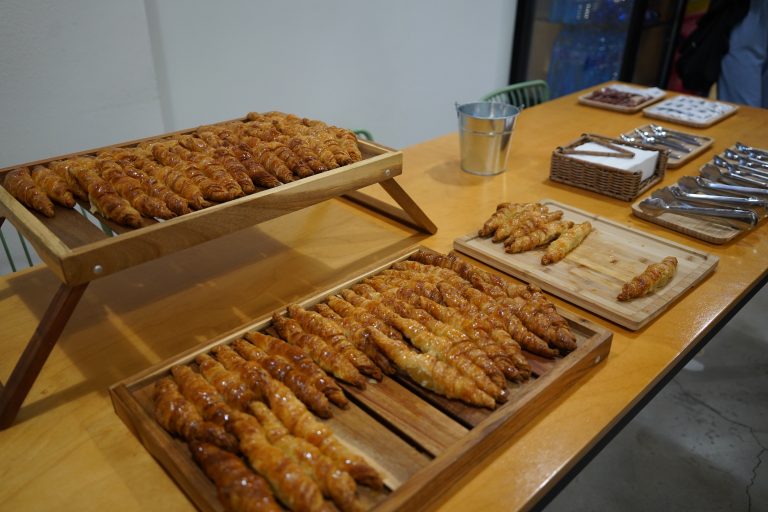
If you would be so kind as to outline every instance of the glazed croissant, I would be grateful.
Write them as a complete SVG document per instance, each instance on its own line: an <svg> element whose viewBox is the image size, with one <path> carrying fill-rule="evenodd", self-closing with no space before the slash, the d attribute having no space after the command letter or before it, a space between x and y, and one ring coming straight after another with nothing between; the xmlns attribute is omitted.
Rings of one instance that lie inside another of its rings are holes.
<svg viewBox="0 0 768 512"><path fill-rule="evenodd" d="M41 213L47 217L54 217L54 205L43 190L37 186L27 167L22 167L9 171L5 176L3 185L10 194L27 206Z"/></svg>
<svg viewBox="0 0 768 512"><path fill-rule="evenodd" d="M268 483L265 479L248 468L241 458L227 451L222 450L211 444L193 441L189 447L193 457L207 475L216 485L219 499L227 510L238 511L250 511L279 512L283 510L275 500Z"/></svg>
<svg viewBox="0 0 768 512"><path fill-rule="evenodd" d="M625 301L645 296L669 283L675 275L678 263L675 257L667 256L659 263L650 264L641 274L632 278L629 282L625 283L620 293L617 298L621 301Z"/></svg>
<svg viewBox="0 0 768 512"><path fill-rule="evenodd" d="M43 190L50 199L63 206L69 208L74 208L75 204L74 196L70 190L65 179L53 170L41 165L37 165L31 171L31 175L39 189Z"/></svg>
<svg viewBox="0 0 768 512"><path fill-rule="evenodd" d="M541 259L541 264L546 265L560 261L570 252L581 244L586 237L592 230L591 222L583 222L568 229L560 235L557 239L550 243Z"/></svg>

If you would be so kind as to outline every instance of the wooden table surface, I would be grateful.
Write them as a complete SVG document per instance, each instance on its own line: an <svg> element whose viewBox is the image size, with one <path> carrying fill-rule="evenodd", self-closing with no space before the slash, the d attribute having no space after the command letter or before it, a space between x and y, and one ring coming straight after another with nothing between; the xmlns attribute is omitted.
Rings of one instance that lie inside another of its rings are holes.
<svg viewBox="0 0 768 512"><path fill-rule="evenodd" d="M89 286L11 428L0 432L0 510L193 510L193 506L113 412L108 392L109 386L193 346L351 275L361 268L417 243L447 253L454 239L477 228L499 202L553 199L718 256L720 261L715 273L673 305L667 312L640 331L629 331L558 299L555 303L614 331L611 356L516 435L440 507L446 510L510 510L530 508L698 345L768 277L768 231L764 225L722 247L705 243L633 217L628 202L548 181L551 151L587 132L613 136L646 123L646 118L577 105L576 93L524 111L517 122L508 172L492 177L477 177L460 170L458 140L456 132L404 149L404 172L398 181L439 227L437 235L427 236L380 217L343 200L333 200L96 281ZM0 378L6 379L59 283L44 266L0 278L0 318L2 322ZM768 111L743 106L736 115L704 130L686 129L716 138L713 148L678 170L669 170L663 184L673 183L682 175L695 175L699 166L738 140L751 145L766 146Z"/></svg>

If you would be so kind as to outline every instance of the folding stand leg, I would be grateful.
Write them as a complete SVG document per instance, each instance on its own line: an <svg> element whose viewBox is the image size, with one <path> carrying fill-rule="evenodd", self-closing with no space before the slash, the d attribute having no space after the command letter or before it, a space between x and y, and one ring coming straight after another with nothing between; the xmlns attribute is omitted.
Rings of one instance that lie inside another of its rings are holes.
<svg viewBox="0 0 768 512"><path fill-rule="evenodd" d="M14 421L22 404L65 326L88 284L89 283L73 286L62 284L54 296L39 324L13 370L10 377L4 386L0 385L0 431L8 428Z"/></svg>
<svg viewBox="0 0 768 512"><path fill-rule="evenodd" d="M429 234L437 233L437 227L405 191L392 177L391 178L378 183L400 206L402 210L382 201L361 192L355 191L344 194L345 198L404 224L409 225Z"/></svg>

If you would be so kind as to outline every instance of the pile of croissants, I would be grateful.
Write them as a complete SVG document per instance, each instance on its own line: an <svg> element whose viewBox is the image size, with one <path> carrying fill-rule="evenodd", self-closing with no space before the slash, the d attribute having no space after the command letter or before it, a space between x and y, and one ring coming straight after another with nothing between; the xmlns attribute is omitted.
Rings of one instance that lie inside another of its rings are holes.
<svg viewBox="0 0 768 512"><path fill-rule="evenodd" d="M78 200L88 201L91 211L119 224L132 227L141 227L149 219L168 219L249 194L359 161L362 157L354 132L318 121L280 112L248 113L246 120L199 127L195 132L146 141L132 147L119 147L103 150L93 155L73 157L30 167L20 167L7 172L2 185L21 203L48 217L54 217L55 204L72 209Z"/></svg>

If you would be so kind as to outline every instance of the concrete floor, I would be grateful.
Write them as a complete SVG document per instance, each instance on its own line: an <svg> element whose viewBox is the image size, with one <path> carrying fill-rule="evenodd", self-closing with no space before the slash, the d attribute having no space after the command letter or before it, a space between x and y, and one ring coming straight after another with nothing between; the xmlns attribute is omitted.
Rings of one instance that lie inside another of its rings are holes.
<svg viewBox="0 0 768 512"><path fill-rule="evenodd" d="M577 511L768 511L768 285L764 287L631 422L544 508L544 512Z"/></svg>

